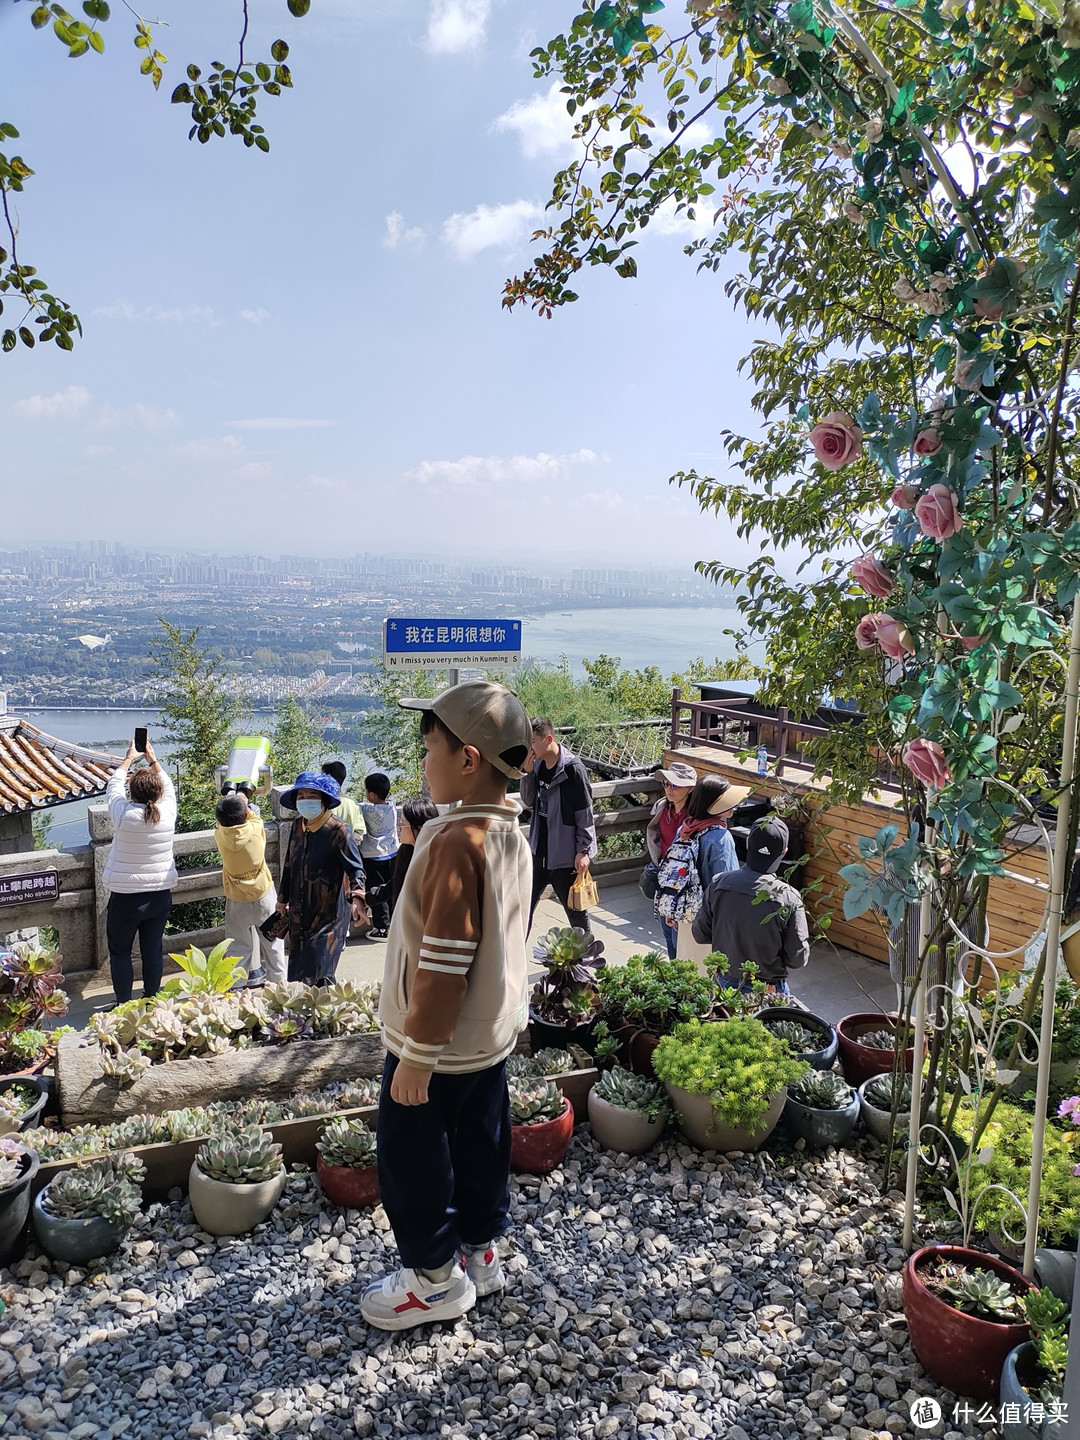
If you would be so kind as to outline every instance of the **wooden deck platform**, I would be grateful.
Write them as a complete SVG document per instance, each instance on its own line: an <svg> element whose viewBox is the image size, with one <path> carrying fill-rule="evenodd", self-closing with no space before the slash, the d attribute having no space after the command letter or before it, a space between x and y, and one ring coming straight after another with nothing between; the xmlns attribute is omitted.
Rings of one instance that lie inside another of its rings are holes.
<svg viewBox="0 0 1080 1440"><path fill-rule="evenodd" d="M866 795L858 805L825 805L824 785L788 759L783 779L757 776L756 760L708 746L681 746L665 752L665 764L675 759L692 764L699 774L716 773L739 785L751 784L754 794L800 794L811 817L805 840L810 857L805 869L807 883L813 885L807 896L808 909L830 939L860 954L888 963L887 926L871 913L846 921L842 907L843 884L838 875L839 868L859 858L856 840L900 819L897 794L884 791ZM1016 846L1005 860L1006 877L992 879L989 892L990 951L1001 953L995 963L999 971L1019 970L1023 964L1023 950L1037 932L1048 898L1048 863L1038 831L1026 826L1015 837Z"/></svg>

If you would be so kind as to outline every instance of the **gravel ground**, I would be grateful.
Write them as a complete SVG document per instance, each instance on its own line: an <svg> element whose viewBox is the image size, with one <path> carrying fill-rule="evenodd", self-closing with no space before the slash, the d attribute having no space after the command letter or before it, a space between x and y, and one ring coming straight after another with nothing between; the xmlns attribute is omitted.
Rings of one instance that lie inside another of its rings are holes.
<svg viewBox="0 0 1080 1440"><path fill-rule="evenodd" d="M456 1326L425 1327L394 1337L370 1330L359 1317L358 1282L397 1263L385 1214L339 1211L324 1202L313 1176L295 1173L273 1218L248 1238L215 1240L195 1226L186 1200L151 1207L140 1215L121 1252L83 1271L29 1253L13 1272L0 1270L0 1292L10 1308L0 1319L0 1435L95 1440L271 1435L509 1437L777 1440L825 1436L861 1440L915 1435L908 1408L917 1395L937 1395L947 1418L926 1435L994 1437L992 1426L951 1427L952 1400L925 1378L907 1343L900 1298L902 1197L879 1193L876 1163L858 1153L711 1157L674 1142L636 1159L601 1151L583 1127L560 1170L545 1179L516 1178L507 1293L485 1299Z"/></svg>

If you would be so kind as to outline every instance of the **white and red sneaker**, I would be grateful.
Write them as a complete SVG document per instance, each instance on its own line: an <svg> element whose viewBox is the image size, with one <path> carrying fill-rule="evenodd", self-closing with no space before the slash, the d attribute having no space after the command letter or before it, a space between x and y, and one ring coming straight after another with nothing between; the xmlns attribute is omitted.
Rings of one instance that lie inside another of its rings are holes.
<svg viewBox="0 0 1080 1440"><path fill-rule="evenodd" d="M466 1273L472 1280L478 1297L483 1297L503 1289L505 1285L505 1278L494 1241L484 1246L466 1249L464 1255Z"/></svg>
<svg viewBox="0 0 1080 1440"><path fill-rule="evenodd" d="M364 1291L361 1302L361 1313L369 1324L383 1330L398 1331L422 1324L458 1319L471 1309L477 1299L477 1290L470 1276L462 1266L455 1264L448 1278L434 1281L422 1271L405 1268L370 1283Z"/></svg>

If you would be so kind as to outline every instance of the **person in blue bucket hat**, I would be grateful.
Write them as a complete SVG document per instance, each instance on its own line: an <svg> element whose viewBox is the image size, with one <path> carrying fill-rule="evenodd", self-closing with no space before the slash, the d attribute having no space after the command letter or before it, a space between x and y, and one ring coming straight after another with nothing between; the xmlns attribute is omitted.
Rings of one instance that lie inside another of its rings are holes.
<svg viewBox="0 0 1080 1440"><path fill-rule="evenodd" d="M278 891L278 912L287 915L288 980L314 984L331 984L348 934L350 919L359 924L367 918L363 862L349 827L331 813L340 805L340 786L335 778L320 771L304 771L281 797L281 806L296 810L300 819L292 828Z"/></svg>

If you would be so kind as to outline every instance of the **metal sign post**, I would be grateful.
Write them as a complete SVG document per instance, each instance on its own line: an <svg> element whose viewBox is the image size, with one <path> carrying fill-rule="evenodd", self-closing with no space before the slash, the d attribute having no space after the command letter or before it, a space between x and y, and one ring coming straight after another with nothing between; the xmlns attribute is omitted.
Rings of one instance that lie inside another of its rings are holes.
<svg viewBox="0 0 1080 1440"><path fill-rule="evenodd" d="M391 617L384 620L384 665L387 670L421 669L449 669L452 684L458 683L458 668L479 666L505 668L520 665L521 659L522 624L520 620L494 619L446 619Z"/></svg>

